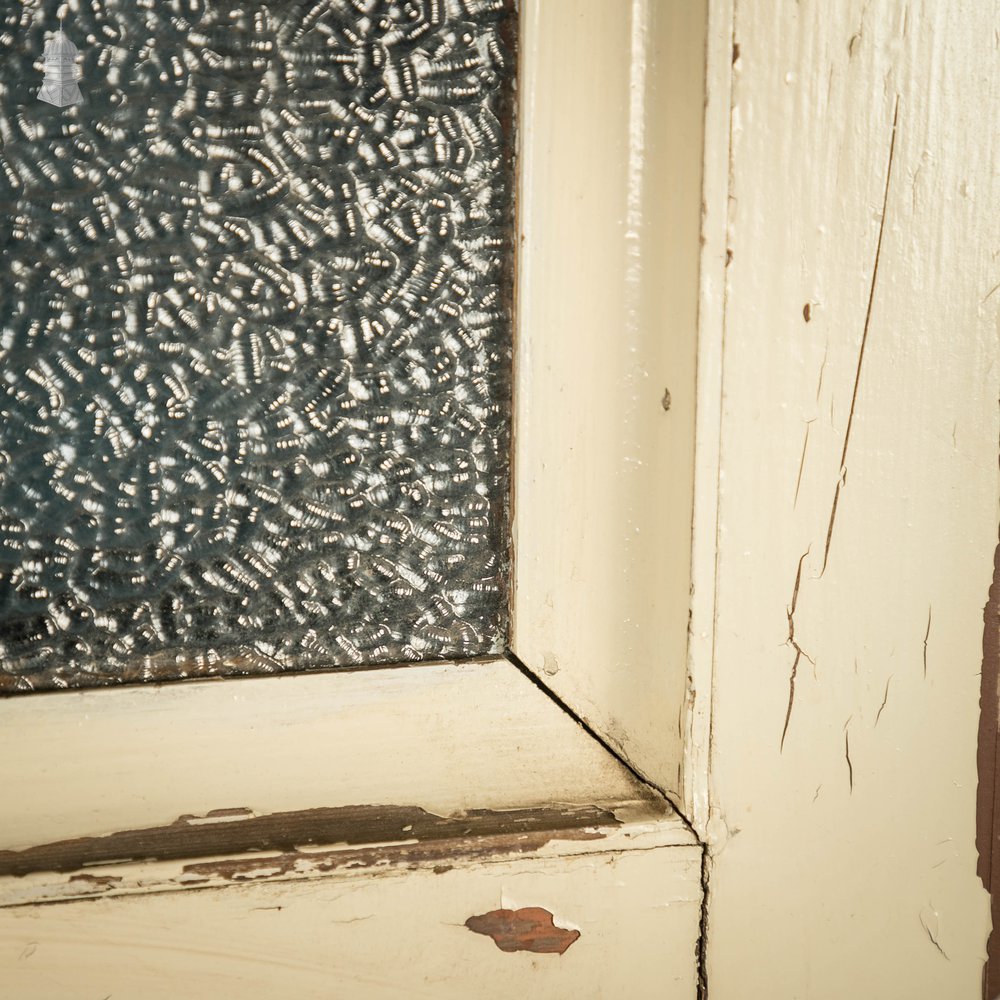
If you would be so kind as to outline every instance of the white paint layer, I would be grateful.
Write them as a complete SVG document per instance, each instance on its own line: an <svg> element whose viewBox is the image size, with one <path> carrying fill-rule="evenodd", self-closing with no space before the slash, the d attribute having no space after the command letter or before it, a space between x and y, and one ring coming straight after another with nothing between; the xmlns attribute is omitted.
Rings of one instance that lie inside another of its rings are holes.
<svg viewBox="0 0 1000 1000"><path fill-rule="evenodd" d="M516 411L514 652L550 687L608 739L637 769L681 801L686 795L682 757L687 725L687 642L694 449L695 369L706 4L684 0L527 0L523 8L520 244Z"/></svg>
<svg viewBox="0 0 1000 1000"><path fill-rule="evenodd" d="M0 972L5 996L36 1000L137 997L147 1000L217 1000L234 996L246 1000L393 1000L418 996L442 1000L508 1000L512 997L585 998L628 996L637 1000L695 1000L694 956L699 914L698 851L668 848L558 860L520 859L500 864L467 866L438 874L428 870L396 876L344 876L303 884L276 884L107 899L0 911ZM467 918L493 911L509 900L550 910L559 925L580 929L580 937L563 954L503 953L489 938L465 927Z"/></svg>
<svg viewBox="0 0 1000 1000"><path fill-rule="evenodd" d="M511 664L497 661L416 666L358 672L298 675L59 693L0 701L0 782L6 804L0 829L0 849L17 849L59 840L172 823L178 816L228 808L249 808L258 814L363 804L416 805L443 816L468 808L509 809L548 804L627 801L650 793Z"/></svg>
<svg viewBox="0 0 1000 1000"><path fill-rule="evenodd" d="M996 119L1000 88L996 9L993 3L736 2L733 78L721 477L711 768L712 821L708 969L711 1000L765 997L840 1000L844 997L971 998L979 996L988 920L987 898L975 874L976 745L982 624L997 530L997 311L999 182Z"/></svg>

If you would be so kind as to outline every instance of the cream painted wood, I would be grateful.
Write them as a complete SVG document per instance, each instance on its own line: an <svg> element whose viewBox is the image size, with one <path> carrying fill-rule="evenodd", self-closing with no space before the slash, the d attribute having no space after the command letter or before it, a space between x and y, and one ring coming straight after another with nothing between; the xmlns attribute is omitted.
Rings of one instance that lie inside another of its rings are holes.
<svg viewBox="0 0 1000 1000"><path fill-rule="evenodd" d="M704 66L705 4L688 0L524 0L521 89L521 231L516 382L514 653L644 774L679 800L690 798L683 786L683 745L688 725L686 662L690 567Z"/></svg>
<svg viewBox="0 0 1000 1000"><path fill-rule="evenodd" d="M998 253L1000 58L994 2L737 2L733 36L713 32L714 66L739 45L733 72L723 412L711 771L712 802L708 977L711 1000L870 997L965 1000L979 997L989 918L986 895L977 878L974 840L980 645L998 519ZM715 570L707 552L696 567L696 579ZM713 19L721 27L728 3L716 2Z"/></svg>
<svg viewBox="0 0 1000 1000"><path fill-rule="evenodd" d="M523 5L522 97L523 149L518 380L515 652L646 775L682 802L683 739L689 724L685 659L693 448L695 335L704 17L701 1L531 0ZM501 761L510 749L496 728L509 690L488 672L481 704L441 698L435 668L421 668L404 682L367 672L342 682L329 675L202 682L156 688L42 694L0 701L0 784L19 806L0 827L0 847L167 822L179 813L246 805L259 811L306 808L324 800L327 774L303 762L348 760L371 750L388 717L428 718L445 733L453 710L468 713L467 724L497 737L484 743L483 757ZM345 750L324 724L343 696L358 714L349 724L354 749ZM399 794L407 773L403 767L388 785L372 784L366 794ZM444 737L440 759L462 772ZM526 780L522 792L540 794L545 784ZM357 767L359 796L368 772ZM514 675L506 684L527 687ZM432 678L424 696L416 688Z"/></svg>
<svg viewBox="0 0 1000 1000"><path fill-rule="evenodd" d="M615 996L695 998L701 901L701 847L687 824L510 663L499 661L137 688L117 692L89 691L7 700L0 741L7 806L0 847L15 847L245 805L259 814L300 808L354 806L367 802L420 807L440 816L531 807L606 810L607 818L584 829L434 841L416 840L405 826L388 841L315 845L294 852L291 866L280 851L162 861L110 862L72 872L37 871L0 880L0 993L26 1000L94 996L191 997L501 997L528 991L544 997ZM564 955L504 952L463 925L469 917L496 909L547 908L558 925L582 932ZM8 733L23 733L30 720L38 737L35 755L19 754ZM164 744L164 727L146 722L158 712L171 721L172 738ZM124 747L141 765L114 766ZM245 821L237 815L211 820L225 825ZM105 762L99 774L87 773L95 759Z"/></svg>
<svg viewBox="0 0 1000 1000"><path fill-rule="evenodd" d="M335 843L297 847L293 863L285 864L286 855L275 849L240 854L210 855L172 860L112 861L69 872L39 871L0 877L0 909L37 904L222 887L303 882L351 876L351 884L387 874L403 875L412 870L449 870L478 865L484 857L495 863L517 859L527 865L548 865L555 871L568 858L670 849L679 852L661 856L665 862L701 860L701 848L690 828L661 797L588 803L603 815L585 826L485 836L467 835L457 837L421 840L409 827L396 827L393 841L380 839L373 843ZM244 822L249 818L241 815L225 818L224 823ZM581 802L560 805L570 811ZM239 871L234 873L233 862L239 862Z"/></svg>
<svg viewBox="0 0 1000 1000"><path fill-rule="evenodd" d="M0 700L0 787L5 791L0 849L19 849L41 843L170 823L183 814L201 815L216 809L247 808L258 814L363 804L414 805L445 816L467 809L514 809L554 803L577 804L621 802L648 796L648 790L511 664L502 661L416 666L384 670L197 682L153 687L67 692Z"/></svg>
<svg viewBox="0 0 1000 1000"><path fill-rule="evenodd" d="M732 0L717 0L709 5L706 48L704 150L698 332L695 471L692 528L692 568L688 654L689 702L684 760L684 812L704 842L707 836L710 808L708 781L710 752L714 654L722 396L722 366L725 319L732 55Z"/></svg>
<svg viewBox="0 0 1000 1000"><path fill-rule="evenodd" d="M112 863L80 872L37 872L0 881L0 992L23 998L98 996L394 997L398 996L693 997L696 992L702 849L687 825L508 661L43 694L0 701L0 850L159 825L221 809L269 813L370 804L418 806L439 816L560 805L611 809L616 821L592 840L559 838L524 853L513 837L487 864L467 852L434 867L321 870L307 858L290 873L254 874L253 884L221 887L223 876L192 881L188 861ZM704 3L681 0L526 0L521 63L523 146L517 432L515 651L651 779L683 799L682 749L687 722L686 639L692 478ZM583 935L564 956L506 954L462 925L467 917L496 907L544 906Z"/></svg>
<svg viewBox="0 0 1000 1000"><path fill-rule="evenodd" d="M688 847L463 866L440 874L427 870L399 875L330 877L306 884L274 884L99 900L0 910L0 974L3 995L22 1000L77 1000L81 997L206 1000L235 997L245 1000L340 1000L432 997L436 1000L508 1000L512 997L695 1000L695 955L699 916L699 849ZM556 926L580 930L580 937L563 954L503 953L489 937L470 932L463 924L472 915L527 906L541 906L553 913Z"/></svg>

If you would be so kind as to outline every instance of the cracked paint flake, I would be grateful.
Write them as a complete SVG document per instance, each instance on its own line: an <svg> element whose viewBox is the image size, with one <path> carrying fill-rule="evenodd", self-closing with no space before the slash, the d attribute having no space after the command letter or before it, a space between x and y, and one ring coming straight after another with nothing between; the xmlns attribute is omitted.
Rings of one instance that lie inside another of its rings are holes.
<svg viewBox="0 0 1000 1000"><path fill-rule="evenodd" d="M516 910L500 909L469 917L465 922L465 926L474 933L490 936L501 951L510 953L520 951L563 954L581 935L579 930L570 930L556 926L551 912L541 907L525 907Z"/></svg>

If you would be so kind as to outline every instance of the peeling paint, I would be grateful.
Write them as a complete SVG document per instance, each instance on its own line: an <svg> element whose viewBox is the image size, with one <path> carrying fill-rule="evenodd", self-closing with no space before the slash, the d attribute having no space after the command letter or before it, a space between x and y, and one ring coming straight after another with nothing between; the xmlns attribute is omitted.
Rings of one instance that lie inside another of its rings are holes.
<svg viewBox="0 0 1000 1000"><path fill-rule="evenodd" d="M417 842L349 849L297 851L263 857L251 854L232 858L191 863L184 866L179 881L189 885L217 881L234 883L267 880L292 874L302 876L318 875L345 869L369 869L376 873L415 869L430 866L435 874L442 874L454 867L448 862L459 857L466 861L537 852L554 840L601 840L605 834L595 829L568 829L559 831L544 830L496 835L469 833L458 838L439 838L425 843Z"/></svg>
<svg viewBox="0 0 1000 1000"><path fill-rule="evenodd" d="M994 551L994 573L983 615L984 622L980 698L980 719L977 754L978 777L976 838L978 855L977 871L985 888L990 892L993 927L987 942L987 960L984 972L984 984L990 997L1000 996L1000 893L993 877L1000 860L1000 842L996 836L1000 798L997 794L997 760L1000 713L998 699L1000 695L1000 543Z"/></svg>
<svg viewBox="0 0 1000 1000"><path fill-rule="evenodd" d="M466 919L465 926L475 933L491 937L498 948L505 952L527 951L544 954L563 954L581 935L580 930L570 930L555 926L552 912L540 907L526 907L517 910L500 909Z"/></svg>
<svg viewBox="0 0 1000 1000"><path fill-rule="evenodd" d="M84 883L88 886L96 888L108 888L116 885L122 881L121 877L108 875L99 876L86 873L79 873L71 876L67 881L71 883Z"/></svg>
<svg viewBox="0 0 1000 1000"><path fill-rule="evenodd" d="M370 845L392 848L403 861L444 860L459 853L515 853L538 849L553 839L586 840L603 838L601 830L622 825L613 812L596 806L553 806L511 810L471 810L443 818L416 806L361 805L332 808L321 808L257 816L247 809L216 810L203 816L182 816L167 826L116 832L102 837L86 837L40 845L18 851L0 851L0 875L22 876L35 871L74 872L91 865L125 861L197 859L219 855L241 855L224 861L187 865L184 871L197 877L206 874L245 878L284 873L306 863L314 867L339 867L347 863L375 865L380 853ZM365 851L334 850L324 863L319 852L304 854L299 849L325 845L365 846ZM97 876L75 875L74 881L88 881L96 887ZM280 851L276 857L245 856L262 851Z"/></svg>

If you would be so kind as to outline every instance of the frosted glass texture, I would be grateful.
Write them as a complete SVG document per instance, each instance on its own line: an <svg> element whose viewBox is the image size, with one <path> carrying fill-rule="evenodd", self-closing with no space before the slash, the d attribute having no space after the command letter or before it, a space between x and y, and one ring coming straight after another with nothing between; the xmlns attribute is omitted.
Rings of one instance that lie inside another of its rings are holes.
<svg viewBox="0 0 1000 1000"><path fill-rule="evenodd" d="M502 0L262 2L96 0L69 3L64 35L77 47L81 101L60 108L40 99L45 42L59 26L56 3L3 4L0 44L0 575L0 690L20 690L482 655L502 648L506 625L511 213L511 4Z"/></svg>

